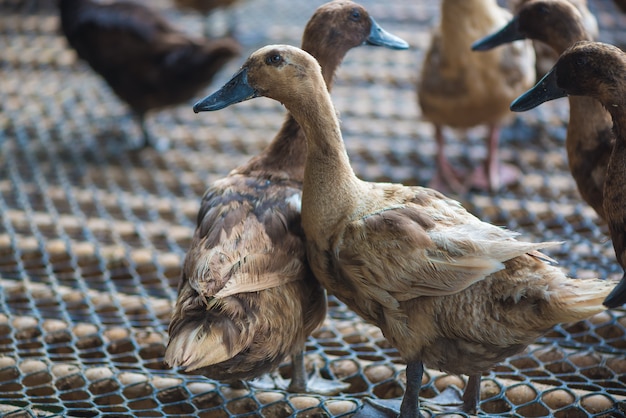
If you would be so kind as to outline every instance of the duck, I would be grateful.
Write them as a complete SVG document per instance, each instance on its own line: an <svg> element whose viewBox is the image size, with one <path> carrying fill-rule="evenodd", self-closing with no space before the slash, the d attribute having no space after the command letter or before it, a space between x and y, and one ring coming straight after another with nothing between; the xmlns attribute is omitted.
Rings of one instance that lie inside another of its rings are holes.
<svg viewBox="0 0 626 418"><path fill-rule="evenodd" d="M230 61L241 53L241 46L235 39L228 37L211 41L201 38L192 38L176 28L157 12L146 5L127 1L99 2L92 0L59 0L62 33L80 58L102 77L115 94L128 105L140 126L143 138L139 148L150 146L160 149L166 148L168 144L151 137L145 122L146 115L150 112L187 102L192 99L211 82L215 75Z"/></svg>
<svg viewBox="0 0 626 418"><path fill-rule="evenodd" d="M242 101L263 96L283 103L304 131L307 147L302 197L301 220L306 240L307 258L315 276L326 289L366 321L379 327L385 337L406 362L406 389L399 408L401 417L420 417L419 394L424 366L469 376L463 397L463 411L475 413L478 403L481 373L500 361L522 350L543 333L558 323L581 320L604 310L602 302L612 287L606 281L597 279L570 279L539 250L558 243L531 243L518 240L514 232L483 222L464 209L460 203L431 188L398 184L367 182L358 178L351 167L332 100L326 89L320 66L312 56L296 47L285 45L268 45L252 53L237 73L223 87L195 104L194 112L215 111Z"/></svg>
<svg viewBox="0 0 626 418"><path fill-rule="evenodd" d="M287 114L282 127L264 151L210 186L202 199L197 228L185 259L176 302L169 327L169 338L164 361L171 366L222 381L253 379L275 368L290 355L292 359L292 379L288 389L293 392L303 392L309 389L304 374L303 351L306 338L325 320L326 302L324 290L314 277L306 258L304 235L300 220L301 193L306 152L304 132L291 114ZM407 49L409 44L380 27L363 6L348 0L336 0L324 4L316 10L304 29L302 47L318 58L322 66L326 88L332 89L334 73L349 50L363 44L382 46L393 49ZM325 391L323 382L316 381L315 392Z"/></svg>
<svg viewBox="0 0 626 418"><path fill-rule="evenodd" d="M536 76L538 80L549 71L556 61L561 52L555 52L553 48L541 41L537 40L533 40L533 45L536 55ZM599 33L599 28L597 20L594 14L590 11L586 0L564 0L574 6L580 14L580 18L582 18L582 22L589 40L594 40L598 39ZM513 12L517 15L521 8L527 3L533 0L516 0L511 6Z"/></svg>
<svg viewBox="0 0 626 418"><path fill-rule="evenodd" d="M186 9L195 11L204 15L204 36L210 38L211 36L211 26L209 20L209 16L218 9L229 9L242 0L174 0L174 4L181 9ZM232 14L228 23L228 30L231 35L235 32L235 25Z"/></svg>
<svg viewBox="0 0 626 418"><path fill-rule="evenodd" d="M569 96L570 115L565 143L569 167L582 199L593 208L600 218L606 219L603 202L603 191L606 174L606 170L615 140L612 129L613 123L610 115L595 98L584 96ZM558 56L577 41L593 40L586 29L582 15L570 1L562 0L531 0L524 3L511 21L498 31L477 41L472 45L472 49L480 51L493 48L503 44L521 39L532 39L550 46Z"/></svg>
<svg viewBox="0 0 626 418"><path fill-rule="evenodd" d="M505 24L512 17L509 11L499 6L495 0L442 0L441 5L441 20L439 25L435 28L418 77L417 88L417 99L423 118L433 124L437 146L436 155L437 169L428 186L441 190L463 193L470 187L480 190L498 191L501 187L517 182L520 172L517 167L500 163L498 153L499 131L503 119L510 115L508 106L513 99L535 83L535 61L534 52L529 41L520 41L484 55L473 54L470 48L472 41L484 36ZM443 127L447 126L463 130L480 125L488 125L487 146L487 158L484 166L477 167L471 175L461 174L454 169L446 157Z"/></svg>
<svg viewBox="0 0 626 418"><path fill-rule="evenodd" d="M626 56L621 49L609 44L590 41L579 41L563 52L554 67L535 86L511 103L511 110L518 112L529 110L547 101L568 96L589 96L599 101L612 117L615 140L606 171L603 193L604 212L618 263L625 272L621 280L603 303L609 308L616 308L626 303L626 187L626 134L626 114L623 109L626 90Z"/></svg>

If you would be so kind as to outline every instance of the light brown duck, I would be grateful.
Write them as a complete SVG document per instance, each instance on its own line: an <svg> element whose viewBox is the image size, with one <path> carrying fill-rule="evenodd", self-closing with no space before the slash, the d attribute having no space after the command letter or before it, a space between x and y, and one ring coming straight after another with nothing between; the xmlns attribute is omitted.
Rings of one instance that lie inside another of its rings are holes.
<svg viewBox="0 0 626 418"><path fill-rule="evenodd" d="M300 223L300 201L306 151L304 132L289 113L281 129L263 152L212 185L205 194L198 217L198 226L184 264L178 297L169 330L171 336L164 360L169 364L219 380L250 379L276 368L288 355L292 355L294 364L291 391L305 391L306 385L301 352L307 337L325 318L325 294L314 278L306 260L304 238ZM326 3L317 9L304 30L302 45L322 62L326 85L331 88L335 71L349 50L365 43L406 50L408 44L381 29L364 8L356 3L344 0Z"/></svg>
<svg viewBox="0 0 626 418"><path fill-rule="evenodd" d="M567 96L590 96L602 103L612 117L615 142L607 168L603 196L604 214L608 224L617 260L621 267L626 271L626 115L624 109L626 105L626 56L618 47L598 42L581 41L575 44L563 53L551 71L534 87L512 103L511 110L522 111L533 108L546 101ZM610 308L618 307L626 303L626 274L604 302Z"/></svg>
<svg viewBox="0 0 626 418"><path fill-rule="evenodd" d="M438 189L449 189L459 192L464 191L468 185L465 179L469 179L469 186L481 189L497 190L502 186L516 181L519 173L516 167L499 163L498 152L499 128L504 118L510 114L508 106L512 100L532 85L535 81L534 52L529 41L521 41L503 48L491 51L483 56L471 52L471 43L504 25L512 17L508 11L498 6L496 0L443 0L441 4L441 23L435 30L420 73L417 87L418 101L424 118L434 124L437 147L437 171L430 185ZM479 125L487 125L489 129L487 143L487 159L484 167L477 168L471 176L456 172L446 158L443 127L466 129Z"/></svg>
<svg viewBox="0 0 626 418"><path fill-rule="evenodd" d="M603 204L603 192L606 170L614 142L611 116L596 99L584 96L569 96L570 116L565 144L567 152L569 167L582 198L597 212L600 217L605 218ZM499 31L472 44L474 50L490 49L502 44L525 38L540 41L550 46L559 55L576 42L592 39L585 28L581 14L568 0L531 0L524 3L510 22Z"/></svg>
<svg viewBox="0 0 626 418"><path fill-rule="evenodd" d="M380 327L386 337L407 362L407 386L401 407L402 417L419 417L418 397L424 365L452 373L470 375L464 396L464 410L471 412L477 408L481 373L496 363L522 349L555 324L585 318L603 310L602 301L611 289L603 280L575 280L567 278L560 269L545 262L537 250L555 243L529 243L517 241L514 233L481 221L469 213L457 202L432 189L394 184L365 182L357 178L351 167L342 138L338 120L319 66L313 57L297 48L283 45L269 45L253 53L240 70L223 88L194 105L194 111L217 110L237 102L260 96L268 97L283 103L303 129L308 145L302 197L302 223L306 237L308 261L320 283L366 320Z"/></svg>

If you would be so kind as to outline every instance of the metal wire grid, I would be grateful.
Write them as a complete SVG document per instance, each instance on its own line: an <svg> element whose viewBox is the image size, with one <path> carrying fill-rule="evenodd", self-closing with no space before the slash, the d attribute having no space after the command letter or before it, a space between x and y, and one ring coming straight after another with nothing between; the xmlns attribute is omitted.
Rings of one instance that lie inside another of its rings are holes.
<svg viewBox="0 0 626 418"><path fill-rule="evenodd" d="M366 397L391 398L403 395L404 364L377 329L364 323L333 298L327 323L311 337L307 347L307 367L319 366L322 374L351 384L341 395L326 397L267 389L236 388L166 369L162 363L169 316L182 261L192 235L200 199L207 185L262 149L282 123L283 108L268 100L255 100L215 114L195 116L186 105L153 115L148 122L153 133L171 140L168 152L129 150L141 134L125 109L101 80L75 58L59 34L56 13L52 2L5 0L0 5L0 223L0 413L4 416L266 416L350 416ZM388 5L373 0L362 2L383 26L412 43L412 53L362 48L350 52L339 72L333 96L341 115L346 144L357 174L369 180L424 184L434 171L432 129L420 120L413 87L431 27L438 17L438 2L399 1ZM565 240L564 245L550 253L573 276L617 277L619 273L605 227L579 197L567 167L563 146L567 108L562 100L517 117L504 133L502 157L523 169L523 182L496 195L472 194L457 197L480 218L519 231L526 240ZM576 417L624 415L626 392L626 319L622 310L613 310L580 323L557 327L525 352L502 363L484 378L482 412L495 415ZM302 27L318 4L248 0L239 11L247 53L268 42L299 43ZM610 1L591 2L600 20L603 41L620 42L623 17L615 13ZM450 158L469 165L484 157L481 129L472 130L468 142L450 143ZM463 386L460 379L430 370L422 395L430 399L452 383ZM200 32L200 18L174 10L167 1L150 2L188 30ZM236 61L223 71L208 91L220 86L241 63ZM289 376L287 364L279 372Z"/></svg>

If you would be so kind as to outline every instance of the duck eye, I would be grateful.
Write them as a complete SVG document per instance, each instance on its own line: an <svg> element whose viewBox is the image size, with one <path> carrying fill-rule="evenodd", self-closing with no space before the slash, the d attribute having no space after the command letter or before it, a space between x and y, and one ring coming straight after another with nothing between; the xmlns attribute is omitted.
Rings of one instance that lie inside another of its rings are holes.
<svg viewBox="0 0 626 418"><path fill-rule="evenodd" d="M587 57L582 56L577 58L576 61L577 66L585 66L588 64L588 60Z"/></svg>
<svg viewBox="0 0 626 418"><path fill-rule="evenodd" d="M353 9L350 15L350 19L354 21L358 21L360 19L361 15L359 10L357 9Z"/></svg>
<svg viewBox="0 0 626 418"><path fill-rule="evenodd" d="M282 61L282 57L278 54L272 54L274 55L269 55L266 59L266 64L270 65L274 65L278 64Z"/></svg>

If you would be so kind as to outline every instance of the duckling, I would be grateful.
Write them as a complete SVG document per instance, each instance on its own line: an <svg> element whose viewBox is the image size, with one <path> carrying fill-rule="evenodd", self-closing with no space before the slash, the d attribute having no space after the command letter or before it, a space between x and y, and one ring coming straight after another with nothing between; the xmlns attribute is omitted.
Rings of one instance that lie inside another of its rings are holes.
<svg viewBox="0 0 626 418"><path fill-rule="evenodd" d="M533 44L536 55L536 74L538 80L540 78L551 69L562 51L555 52L553 48L539 40L533 40ZM599 34L599 29L597 20L593 13L589 10L586 0L564 0L574 6L580 14L582 24L586 32L588 40L594 40L598 38ZM512 9L516 15L525 4L533 0L519 0L513 2Z"/></svg>
<svg viewBox="0 0 626 418"><path fill-rule="evenodd" d="M611 116L598 101L591 97L579 96L569 96L570 116L565 144L567 152L570 170L582 197L597 213L601 218L605 218L603 203L603 192L606 170L615 139L612 130ZM585 27L582 15L568 0L531 0L524 3L510 22L499 31L473 43L472 50L486 50L505 43L525 38L536 40L548 45L559 55L576 42L583 40L592 40Z"/></svg>
<svg viewBox="0 0 626 418"><path fill-rule="evenodd" d="M563 53L551 71L546 74L533 88L515 100L511 105L512 111L523 111L533 108L546 101L567 96L589 96L595 98L605 107L612 117L615 142L607 168L603 194L604 214L608 224L617 260L625 273L620 282L603 303L610 308L618 307L626 303L626 187L626 137L624 133L626 129L626 114L622 108L626 105L626 56L618 47L598 42L580 41L569 48Z"/></svg>
<svg viewBox="0 0 626 418"><path fill-rule="evenodd" d="M198 216L198 227L185 260L177 300L169 329L170 338L165 356L166 363L219 380L251 379L275 368L288 355L292 355L293 369L290 390L301 392L307 390L301 353L307 337L325 318L325 293L314 277L306 260L304 238L300 223L300 202L306 152L304 132L289 113L281 129L264 151L213 184L205 194ZM301 46L320 59L327 88L332 87L334 73L349 50L365 43L397 49L407 49L409 44L382 29L361 5L344 0L326 3L317 9L304 30Z"/></svg>
<svg viewBox="0 0 626 418"><path fill-rule="evenodd" d="M163 144L153 143L145 123L145 117L148 112L183 103L192 98L203 88L209 84L216 73L229 61L240 53L240 46L232 37L216 40L193 39L176 29L154 10L141 4L124 1L102 3L91 0L59 0L62 31L69 44L90 67L104 79L119 98L128 104L141 127L144 147L150 145L163 148Z"/></svg>
<svg viewBox="0 0 626 418"><path fill-rule="evenodd" d="M531 86L535 82L534 53L529 42L521 41L501 49L490 51L488 55L477 55L470 51L471 42L487 34L506 23L510 18L510 13L497 5L496 0L443 0L441 4L441 23L434 33L422 67L417 86L418 102L425 119L433 123L437 145L437 172L430 183L431 187L461 192L466 191L467 185L463 178L468 177L456 172L446 158L443 126L464 129L484 124L489 126L486 166L476 169L470 179L471 186L480 189L498 190L501 186L516 182L520 170L510 165L500 164L498 154L499 129L502 119L509 114L508 105L510 101Z"/></svg>
<svg viewBox="0 0 626 418"><path fill-rule="evenodd" d="M241 0L174 0L175 5L179 8L184 9L191 9L204 15L204 35L207 37L211 37L211 28L209 20L209 16L217 9L224 9L231 8ZM232 35L235 30L235 22L233 17L231 14L228 26L229 33Z"/></svg>
<svg viewBox="0 0 626 418"><path fill-rule="evenodd" d="M238 102L261 96L282 102L303 129L307 145L302 201L302 226L305 234L308 260L315 275L322 285L367 321L378 326L407 363L407 387L400 409L402 417L420 417L418 398L424 365L456 374L470 375L463 397L465 412L476 411L481 373L501 360L518 352L557 323L579 320L605 310L601 303L612 287L603 280L575 280L567 278L560 269L549 264L539 250L556 243L529 243L516 240L514 233L481 221L469 213L457 202L432 189L395 184L366 182L359 179L351 168L332 101L326 89L320 68L314 58L297 48L283 45L269 45L254 52L235 76L222 88L194 105L195 112L217 110Z"/></svg>

